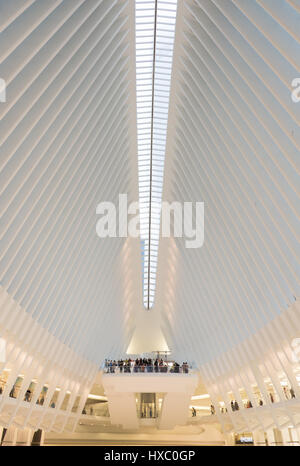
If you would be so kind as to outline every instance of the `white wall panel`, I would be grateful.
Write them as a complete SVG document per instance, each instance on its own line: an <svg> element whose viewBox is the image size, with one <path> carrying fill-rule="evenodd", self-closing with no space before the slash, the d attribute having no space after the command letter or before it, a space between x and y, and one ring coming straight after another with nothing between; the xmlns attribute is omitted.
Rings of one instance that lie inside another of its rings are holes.
<svg viewBox="0 0 300 466"><path fill-rule="evenodd" d="M233 389L238 400L238 389L247 386L249 398L253 396L251 384L258 382L259 374L253 372L255 364L261 364L261 381L270 376L283 400L284 396L278 377L281 372L289 372L290 385L299 389L295 375L300 368L290 360L291 342L300 333L299 310L295 300L299 297L299 225L300 105L291 100L292 82L300 73L300 17L295 2L234 0L188 0L179 3L175 43L166 158L164 200L202 202L205 206L205 236L203 248L187 250L184 238L165 239L160 246L157 303L164 317L164 329L169 345L179 359L195 360L212 396L229 403L228 392ZM249 375L237 376L244 370Z"/></svg>
<svg viewBox="0 0 300 466"><path fill-rule="evenodd" d="M6 82L6 102L0 105L0 169L1 213L0 279L2 298L0 334L7 340L7 359L1 370L9 369L10 373L1 402L0 414L3 425L17 422L17 413L25 409L22 392L11 413L9 393L19 373L24 375L23 390L34 377L40 390L46 382L50 392L61 387L60 404L67 390L71 391L70 400L80 394L80 413L94 378L105 357L122 355L129 343L134 326L132 316L141 297L139 247L134 240L123 238L98 238L96 231L96 206L102 201L118 202L119 193L127 193L129 202L137 199L137 186L134 21L134 5L129 0L58 0L50 2L42 0L15 2L0 1L1 61L0 76ZM22 422L49 429L62 429L72 417L71 404L67 409L67 417L58 409L49 409L49 399L39 417L34 401Z"/></svg>

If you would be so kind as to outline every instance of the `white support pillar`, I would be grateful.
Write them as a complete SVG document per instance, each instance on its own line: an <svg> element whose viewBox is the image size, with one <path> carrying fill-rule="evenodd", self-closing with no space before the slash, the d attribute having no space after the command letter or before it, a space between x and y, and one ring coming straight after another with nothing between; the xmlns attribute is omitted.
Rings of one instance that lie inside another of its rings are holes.
<svg viewBox="0 0 300 466"><path fill-rule="evenodd" d="M192 373L186 374L158 374L154 373L146 374L104 374L102 381L108 400L111 424L120 424L125 428L137 429L139 425L139 420L137 414L137 407L135 398L137 393L165 393L158 425L159 429L169 429L179 425L185 425L188 418L188 410L191 397L194 392L198 382L198 376Z"/></svg>
<svg viewBox="0 0 300 466"><path fill-rule="evenodd" d="M285 446L290 446L292 445L292 441L289 430L288 428L285 428L281 430L281 433L284 447Z"/></svg>
<svg viewBox="0 0 300 466"><path fill-rule="evenodd" d="M274 428L274 436L276 444L276 446L283 446L284 442L283 441L283 437L282 433L278 428Z"/></svg>
<svg viewBox="0 0 300 466"><path fill-rule="evenodd" d="M225 435L224 433L225 441L225 445L228 446L235 446L235 434L233 433L226 433Z"/></svg>
<svg viewBox="0 0 300 466"><path fill-rule="evenodd" d="M33 433L33 430L28 428L24 429L18 429L17 434L16 445L19 446L30 446Z"/></svg>
<svg viewBox="0 0 300 466"><path fill-rule="evenodd" d="M137 411L137 407L134 393L114 392L107 392L111 423L116 425L119 424L126 429L138 429L139 425L138 422Z"/></svg>
<svg viewBox="0 0 300 466"><path fill-rule="evenodd" d="M254 445L257 446L266 446L265 437L264 431L260 430L256 430L254 431L253 432L253 437Z"/></svg>
<svg viewBox="0 0 300 466"><path fill-rule="evenodd" d="M41 437L40 446L44 446L45 432L46 431L42 430Z"/></svg>
<svg viewBox="0 0 300 466"><path fill-rule="evenodd" d="M299 444L300 447L300 427L297 427L296 430L298 438Z"/></svg>
<svg viewBox="0 0 300 466"><path fill-rule="evenodd" d="M267 435L268 443L269 446L276 446L276 441L274 433L274 429L271 428L266 431Z"/></svg>
<svg viewBox="0 0 300 466"><path fill-rule="evenodd" d="M18 429L12 426L8 428L3 441L2 444L2 446L14 446L16 445Z"/></svg>
<svg viewBox="0 0 300 466"><path fill-rule="evenodd" d="M295 428L291 428L290 431L291 436L293 444L293 446L300 446L300 429Z"/></svg>
<svg viewBox="0 0 300 466"><path fill-rule="evenodd" d="M163 401L161 415L159 421L159 429L172 429L176 425L185 425L186 421L187 421L189 405L192 394L191 391L183 394L175 392L170 392L166 393Z"/></svg>

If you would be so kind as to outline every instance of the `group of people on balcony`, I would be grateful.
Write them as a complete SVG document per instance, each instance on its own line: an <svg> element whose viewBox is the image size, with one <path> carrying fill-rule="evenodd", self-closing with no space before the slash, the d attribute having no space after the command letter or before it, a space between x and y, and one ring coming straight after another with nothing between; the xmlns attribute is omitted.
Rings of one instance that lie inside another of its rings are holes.
<svg viewBox="0 0 300 466"><path fill-rule="evenodd" d="M232 412L237 411L239 411L240 408L238 402L235 400L231 400L230 404ZM252 408L253 406L250 400L248 400L248 401L244 403L244 408ZM220 411L223 415L224 414L228 412L226 407L225 406L221 406L223 407L220 407ZM212 415L216 414L215 413L215 408L213 404L211 404L210 409ZM263 404L262 400L259 400L259 405L261 405Z"/></svg>
<svg viewBox="0 0 300 466"><path fill-rule="evenodd" d="M138 358L134 360L129 358L125 360L121 359L117 361L115 360L105 360L105 364L106 372L111 373L115 373L118 368L120 373L137 372L165 372L178 373L180 372L185 373L189 373L189 367L187 362L183 362L181 366L176 362L168 363L162 359L157 358L154 360L150 358Z"/></svg>
<svg viewBox="0 0 300 466"><path fill-rule="evenodd" d="M291 399L296 398L294 390L292 387L289 389L286 387L283 388L286 399Z"/></svg>
<svg viewBox="0 0 300 466"><path fill-rule="evenodd" d="M31 402L32 398L32 392L29 388L25 393L24 397L24 401L29 402ZM14 385L10 392L9 396L12 398L16 398L17 397L16 395L15 388ZM45 404L44 403L44 396L40 396L36 402L36 404L41 405Z"/></svg>
<svg viewBox="0 0 300 466"><path fill-rule="evenodd" d="M232 411L237 411L239 410L239 406L237 401L235 400L236 401L231 400L231 407Z"/></svg>
<svg viewBox="0 0 300 466"><path fill-rule="evenodd" d="M288 390L285 386L283 389L286 399L291 399L296 398L294 390L291 388ZM232 412L237 411L240 409L238 402L235 400L231 400L230 404ZM244 404L244 408L252 408L253 406L251 401L247 400ZM269 391L269 395L271 403L275 402L274 396L271 391L270 393ZM227 413L227 409L224 405L223 407L220 407L220 412L224 414L225 413ZM214 415L215 413L215 408L213 404L212 404L210 408L211 410L211 414ZM258 406L263 406L264 404L263 400L260 398L258 402Z"/></svg>

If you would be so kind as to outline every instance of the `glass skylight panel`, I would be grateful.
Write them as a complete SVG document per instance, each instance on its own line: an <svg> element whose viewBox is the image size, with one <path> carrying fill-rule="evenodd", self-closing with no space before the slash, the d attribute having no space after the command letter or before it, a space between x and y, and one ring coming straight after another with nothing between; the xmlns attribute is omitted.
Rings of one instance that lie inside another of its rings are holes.
<svg viewBox="0 0 300 466"><path fill-rule="evenodd" d="M166 138L173 53L177 7L177 0L136 0L136 70L138 161L141 234L143 265L143 304L148 309L153 308L155 292L157 261L160 227L160 218Z"/></svg>

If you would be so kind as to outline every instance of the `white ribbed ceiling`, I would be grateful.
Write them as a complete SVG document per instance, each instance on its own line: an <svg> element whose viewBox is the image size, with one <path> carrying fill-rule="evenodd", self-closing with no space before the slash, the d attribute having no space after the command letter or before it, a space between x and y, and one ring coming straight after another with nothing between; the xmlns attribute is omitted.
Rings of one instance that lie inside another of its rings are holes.
<svg viewBox="0 0 300 466"><path fill-rule="evenodd" d="M133 325L130 313L137 300L137 286L133 288L136 268L131 265L133 256L130 241L123 238L101 239L96 235L96 205L103 200L118 203L118 193L129 193L129 201L137 198L135 109L133 5L129 1L121 0L11 1L0 1L1 40L0 45L1 66L0 75L7 85L7 102L0 104L0 151L1 229L0 270L1 284L14 299L36 320L51 333L80 354L98 363L109 353L119 354L127 348Z"/></svg>
<svg viewBox="0 0 300 466"><path fill-rule="evenodd" d="M102 201L118 202L118 193L129 193L129 202L138 198L138 157L136 109L135 12L132 0L0 1L0 77L7 83L7 103L0 103L0 162L1 220L0 277L2 287L40 324L81 355L98 363L105 357L118 357L128 345L134 325L133 310L143 310L137 244L124 238L100 239L95 233L97 204ZM297 0L185 0L178 3L165 162L164 199L171 201L203 201L205 205L205 241L201 249L186 249L184 239L162 239L156 279L156 259L143 275L150 284L152 306L156 287L155 308L161 311L169 345L181 359L195 359L199 366L230 349L285 311L299 294L299 193L300 105L291 100L292 80L300 75L300 6ZM157 152L157 165L163 165L166 126L164 120L161 130L153 126L162 139L163 153ZM165 98L163 116L167 114L169 97L157 89L159 98ZM157 172L157 193L160 202L162 169ZM172 10L174 1L160 0ZM144 129L149 137L148 120Z"/></svg>
<svg viewBox="0 0 300 466"><path fill-rule="evenodd" d="M203 201L205 205L205 241L201 249L186 249L184 239L164 240L159 261L157 304L164 314L164 327L170 346L180 358L192 357L200 365L234 347L287 309L299 295L299 226L300 103L296 104L291 100L292 80L300 74L300 14L298 2L275 0L187 0L180 3L175 47L173 84L171 95L165 174L165 199L172 201Z"/></svg>

